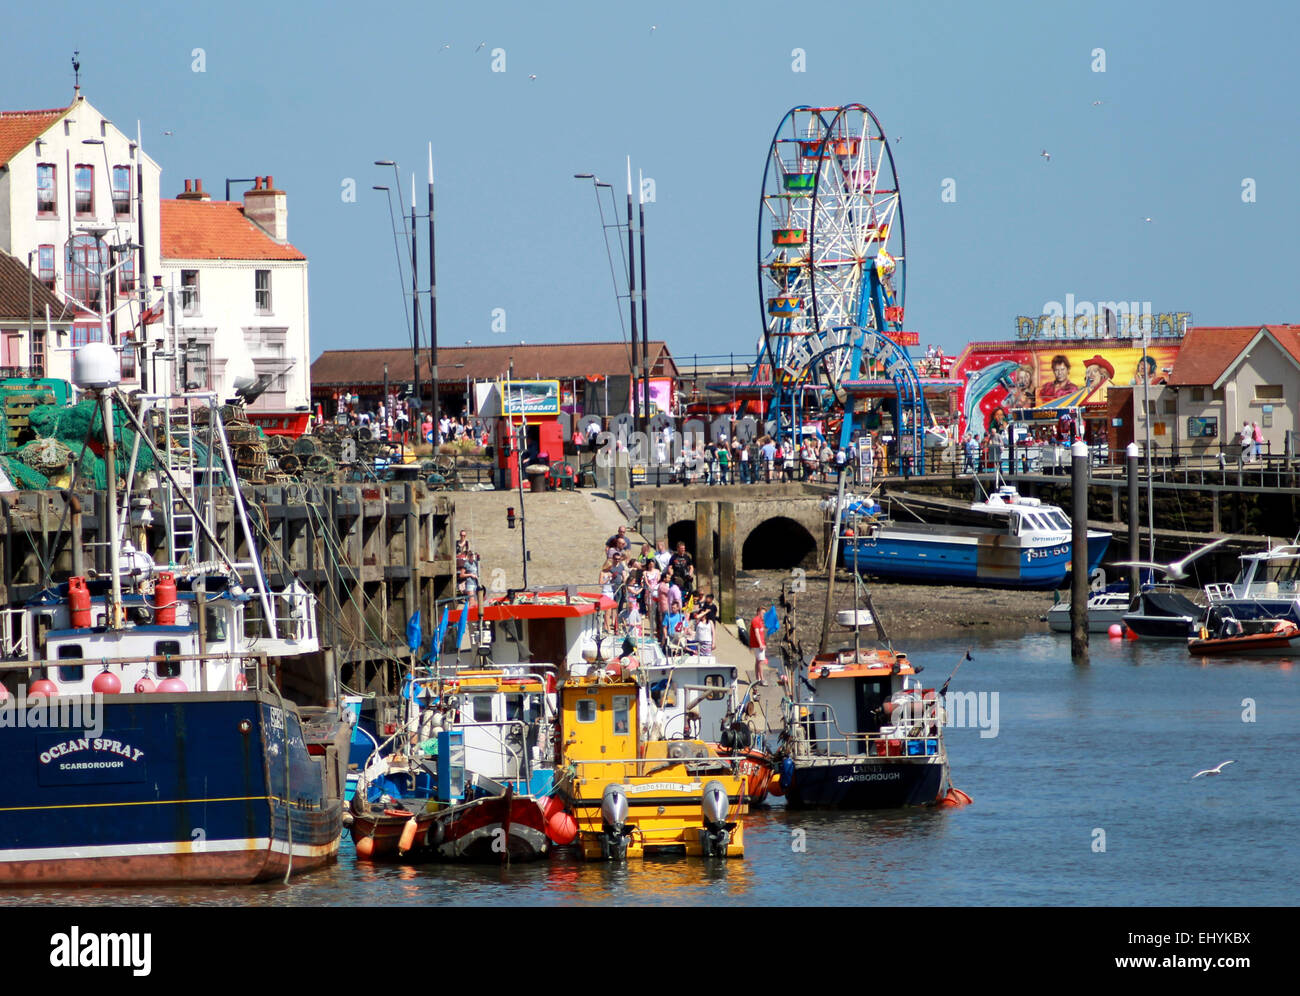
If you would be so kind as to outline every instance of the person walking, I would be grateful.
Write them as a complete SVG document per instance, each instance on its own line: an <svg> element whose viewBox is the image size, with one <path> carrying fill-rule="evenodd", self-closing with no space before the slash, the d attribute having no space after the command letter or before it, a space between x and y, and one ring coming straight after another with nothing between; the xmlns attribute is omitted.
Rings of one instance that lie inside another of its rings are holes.
<svg viewBox="0 0 1300 996"><path fill-rule="evenodd" d="M1253 432L1249 421L1244 421L1239 437L1241 450L1240 461L1243 464L1250 462L1251 453L1253 446Z"/></svg>
<svg viewBox="0 0 1300 996"><path fill-rule="evenodd" d="M717 451L717 459L719 470L719 484L724 485L732 483L730 479L731 459L731 452L730 447L725 437L720 441Z"/></svg>
<svg viewBox="0 0 1300 996"><path fill-rule="evenodd" d="M1254 460L1259 461L1262 457L1263 435L1257 422L1252 422L1252 434L1254 449Z"/></svg>

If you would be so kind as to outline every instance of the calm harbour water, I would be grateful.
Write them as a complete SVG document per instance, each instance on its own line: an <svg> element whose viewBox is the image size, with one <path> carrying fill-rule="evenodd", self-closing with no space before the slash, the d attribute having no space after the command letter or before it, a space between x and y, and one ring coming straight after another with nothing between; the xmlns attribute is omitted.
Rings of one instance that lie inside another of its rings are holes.
<svg viewBox="0 0 1300 996"><path fill-rule="evenodd" d="M928 686L939 686L969 646L973 660L962 665L951 690L998 693L998 736L984 739L976 728L947 730L954 782L976 800L968 809L853 813L787 812L780 804L749 814L744 861L709 864L689 858L666 858L613 866L558 859L508 868L436 865L406 867L359 864L346 835L336 866L282 885L216 888L49 890L0 893L0 906L38 902L86 905L641 905L1293 905L1300 901L1300 815L1291 778L1300 731L1300 667L1286 660L1192 660L1181 645L1093 639L1089 667L1070 665L1068 637L1046 634L1010 639L922 641L906 647ZM1192 779L1194 772L1234 758L1221 776ZM1242 722L1246 698L1255 702L1255 722ZM1105 834L1105 852L1094 851L1098 829Z"/></svg>

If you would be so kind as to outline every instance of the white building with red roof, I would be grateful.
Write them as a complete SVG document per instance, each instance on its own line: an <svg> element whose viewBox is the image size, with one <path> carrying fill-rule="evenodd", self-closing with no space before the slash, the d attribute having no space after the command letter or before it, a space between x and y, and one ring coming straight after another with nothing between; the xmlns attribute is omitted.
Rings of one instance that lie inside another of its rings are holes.
<svg viewBox="0 0 1300 996"><path fill-rule="evenodd" d="M158 202L160 167L79 92L67 107L29 111L0 111L0 249L30 268L39 281L75 311L70 328L31 322L20 337L5 336L5 368L23 368L32 375L69 378L72 348L104 337L122 351L124 380L129 384L138 376L135 347L143 333L142 315L149 304L149 276L159 272L160 254ZM101 323L100 312L110 313Z"/></svg>
<svg viewBox="0 0 1300 996"><path fill-rule="evenodd" d="M248 406L252 411L286 411L305 408L310 402L307 257L287 241L287 195L274 187L272 176L256 177L255 186L244 193L243 202L211 200L199 180L185 180L185 190L174 199L161 201L162 272L175 328L175 344L183 369L178 372L188 384L217 391L224 397L233 397L238 390L257 395Z"/></svg>

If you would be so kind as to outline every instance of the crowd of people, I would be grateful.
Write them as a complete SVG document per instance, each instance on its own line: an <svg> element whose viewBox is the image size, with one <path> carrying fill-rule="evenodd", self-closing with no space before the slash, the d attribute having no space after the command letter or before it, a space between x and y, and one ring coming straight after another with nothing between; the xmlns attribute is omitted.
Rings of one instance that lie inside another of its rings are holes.
<svg viewBox="0 0 1300 996"><path fill-rule="evenodd" d="M675 462L674 472L677 482L711 485L774 483L802 481L836 482L841 473L847 472L856 484L867 484L872 477L888 473L892 461L888 446L881 434L872 433L871 460L867 466L861 458L860 446L835 447L820 437L806 436L800 444L791 437L780 438L764 435L746 443L737 438L720 437L717 442L697 443L687 442Z"/></svg>
<svg viewBox="0 0 1300 996"><path fill-rule="evenodd" d="M429 443L436 445L468 439L482 445L489 444L488 429L483 420L471 418L467 415L453 415L443 412L439 418L436 436L431 412L425 410L423 415L395 393L391 393L373 405L367 405L357 394L341 394L336 401L336 417L342 416L350 426L371 428L379 433L381 438L395 441Z"/></svg>

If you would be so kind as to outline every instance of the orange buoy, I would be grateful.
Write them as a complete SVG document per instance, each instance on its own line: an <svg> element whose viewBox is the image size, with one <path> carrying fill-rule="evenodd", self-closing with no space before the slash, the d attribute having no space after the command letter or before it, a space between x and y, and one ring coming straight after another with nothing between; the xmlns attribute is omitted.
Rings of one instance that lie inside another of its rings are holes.
<svg viewBox="0 0 1300 996"><path fill-rule="evenodd" d="M174 574L167 572L159 572L154 591L154 605L155 611L154 622L159 625L174 625L176 618L177 591Z"/></svg>
<svg viewBox="0 0 1300 996"><path fill-rule="evenodd" d="M364 860L368 860L373 855L375 844L374 838L370 836L359 838L355 843L355 849L357 857Z"/></svg>
<svg viewBox="0 0 1300 996"><path fill-rule="evenodd" d="M782 783L780 774L778 773L772 776L768 783L767 790L768 795L778 798L785 796L785 789Z"/></svg>
<svg viewBox="0 0 1300 996"><path fill-rule="evenodd" d="M411 849L415 841L418 825L417 818L413 815L406 821L399 839L399 853L406 853Z"/></svg>
<svg viewBox="0 0 1300 996"><path fill-rule="evenodd" d="M112 695L120 694L122 687L121 680L106 667L92 682L92 692L99 694Z"/></svg>
<svg viewBox="0 0 1300 996"><path fill-rule="evenodd" d="M962 791L951 786L947 793L940 802L940 805L947 808L959 808L973 803L973 799L968 795Z"/></svg>
<svg viewBox="0 0 1300 996"><path fill-rule="evenodd" d="M558 845L569 845L577 837L578 829L576 821L572 815L564 809L560 809L549 817L546 821L547 835L551 841Z"/></svg>

